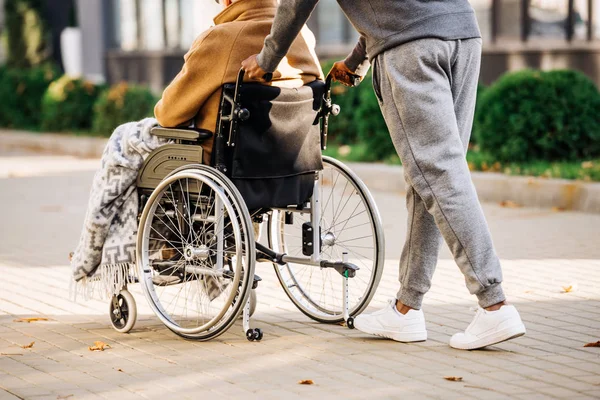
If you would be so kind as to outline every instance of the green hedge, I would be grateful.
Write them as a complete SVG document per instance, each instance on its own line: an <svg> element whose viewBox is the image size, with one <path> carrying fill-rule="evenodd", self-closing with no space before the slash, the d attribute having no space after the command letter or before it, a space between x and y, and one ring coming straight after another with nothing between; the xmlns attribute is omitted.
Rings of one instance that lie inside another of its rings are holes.
<svg viewBox="0 0 600 400"><path fill-rule="evenodd" d="M104 136L109 136L117 126L130 121L140 120L146 117L152 117L154 106L157 100L150 90L145 87L133 85L129 85L123 82L115 85L101 94L94 106L93 131L98 134Z"/></svg>
<svg viewBox="0 0 600 400"><path fill-rule="evenodd" d="M51 82L59 76L58 69L52 65L49 64L28 69L18 69L14 68L0 67L0 112L0 126L5 127L23 129L39 129L41 121L41 105L43 96Z"/></svg>
<svg viewBox="0 0 600 400"><path fill-rule="evenodd" d="M580 72L565 70L560 70L545 72L528 70L506 74L483 93L475 121L475 134L482 151L488 152L499 161L532 161L536 160L555 161L580 160L595 158L600 156L600 94L592 81Z"/></svg>
<svg viewBox="0 0 600 400"><path fill-rule="evenodd" d="M93 106L102 88L84 80L71 78L66 75L51 83L42 100L42 118L41 129L48 131L72 131L87 130L91 128Z"/></svg>

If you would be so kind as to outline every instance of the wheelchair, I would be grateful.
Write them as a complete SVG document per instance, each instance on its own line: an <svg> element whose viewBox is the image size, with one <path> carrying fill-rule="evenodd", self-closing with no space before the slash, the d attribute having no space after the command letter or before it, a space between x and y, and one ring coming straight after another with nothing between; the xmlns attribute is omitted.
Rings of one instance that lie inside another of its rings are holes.
<svg viewBox="0 0 600 400"><path fill-rule="evenodd" d="M163 324L176 334L187 339L208 340L223 334L241 315L244 334L251 341L263 339L263 331L251 327L251 316L256 303L255 291L261 279L255 273L255 262L271 262L281 286L294 305L307 316L321 323L343 323L353 329L354 317L363 311L372 299L381 278L384 260L384 239L381 219L375 203L365 184L344 164L320 153L326 147L329 116L339 114L339 107L331 103L331 77L294 89L243 82L244 71L240 70L237 81L223 86L210 166L203 164L202 143L213 136L211 132L193 129L154 127L152 133L172 140L149 154L139 174L137 183L140 205L136 258L139 282L150 307ZM135 302L125 286L110 302L110 316L113 327L120 332L128 332L135 322L136 312ZM258 242L255 227L266 225L267 246Z"/></svg>

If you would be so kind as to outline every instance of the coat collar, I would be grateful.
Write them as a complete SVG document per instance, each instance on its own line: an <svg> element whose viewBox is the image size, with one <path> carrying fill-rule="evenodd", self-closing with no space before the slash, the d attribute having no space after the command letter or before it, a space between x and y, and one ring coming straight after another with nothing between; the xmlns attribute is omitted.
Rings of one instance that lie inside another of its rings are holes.
<svg viewBox="0 0 600 400"><path fill-rule="evenodd" d="M260 20L273 19L277 8L277 4L276 0L239 0L226 8L215 17L214 20L215 25L236 21Z"/></svg>

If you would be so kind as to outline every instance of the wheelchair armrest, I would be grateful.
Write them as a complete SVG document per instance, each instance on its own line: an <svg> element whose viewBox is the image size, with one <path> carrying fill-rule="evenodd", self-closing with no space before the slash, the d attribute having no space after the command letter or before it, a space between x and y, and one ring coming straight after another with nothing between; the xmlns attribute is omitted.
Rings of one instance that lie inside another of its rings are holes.
<svg viewBox="0 0 600 400"><path fill-rule="evenodd" d="M207 140L213 136L213 133L207 130L192 128L166 128L159 126L155 126L157 127L152 128L151 133L156 136L168 138L172 139L176 139L194 141L194 140L201 141Z"/></svg>

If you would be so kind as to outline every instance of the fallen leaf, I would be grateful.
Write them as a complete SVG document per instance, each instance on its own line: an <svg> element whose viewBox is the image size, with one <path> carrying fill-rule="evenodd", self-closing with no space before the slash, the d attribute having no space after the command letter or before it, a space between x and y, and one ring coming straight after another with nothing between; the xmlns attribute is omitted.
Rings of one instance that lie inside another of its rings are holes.
<svg viewBox="0 0 600 400"><path fill-rule="evenodd" d="M583 346L585 347L600 347L600 341L598 341L594 343L588 343Z"/></svg>
<svg viewBox="0 0 600 400"><path fill-rule="evenodd" d="M443 378L449 381L462 381L463 379L462 377L454 376L446 376Z"/></svg>
<svg viewBox="0 0 600 400"><path fill-rule="evenodd" d="M499 202L500 206L507 208L521 208L522 206L514 201L506 200L506 201Z"/></svg>
<svg viewBox="0 0 600 400"><path fill-rule="evenodd" d="M107 348L111 348L111 346L101 341L95 341L94 344L94 346L90 346L87 348L91 351L104 351L106 347Z"/></svg>
<svg viewBox="0 0 600 400"><path fill-rule="evenodd" d="M301 380L297 383L299 384L304 385L312 385L315 383L312 380L308 379L306 380Z"/></svg>
<svg viewBox="0 0 600 400"><path fill-rule="evenodd" d="M19 318L14 320L13 322L24 322L28 323L40 321L48 321L50 320L48 318L38 317L35 318Z"/></svg>
<svg viewBox="0 0 600 400"><path fill-rule="evenodd" d="M32 341L32 342L26 345L21 345L20 347L24 349L32 348L35 343L35 341Z"/></svg>
<svg viewBox="0 0 600 400"><path fill-rule="evenodd" d="M564 207L552 207L552 211L555 212L562 212L566 211L566 208Z"/></svg>
<svg viewBox="0 0 600 400"><path fill-rule="evenodd" d="M576 291L578 288L578 287L577 283L571 283L570 285L566 286L562 286L563 292L564 293L568 293Z"/></svg>

